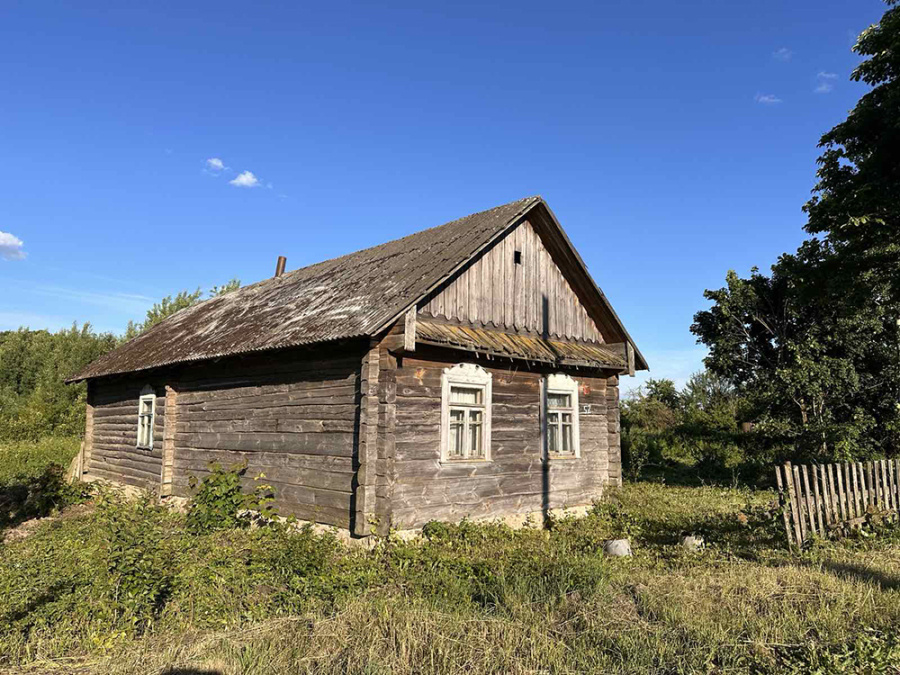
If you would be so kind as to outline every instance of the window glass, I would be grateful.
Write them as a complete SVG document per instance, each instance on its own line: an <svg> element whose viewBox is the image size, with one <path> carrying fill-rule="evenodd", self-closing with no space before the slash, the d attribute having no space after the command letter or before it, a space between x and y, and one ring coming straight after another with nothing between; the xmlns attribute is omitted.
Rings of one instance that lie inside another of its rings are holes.
<svg viewBox="0 0 900 675"><path fill-rule="evenodd" d="M154 406L155 397L152 395L144 395L139 398L138 422L137 437L137 446L141 448L148 449L152 447L153 436Z"/></svg>
<svg viewBox="0 0 900 675"><path fill-rule="evenodd" d="M491 374L479 366L472 364L458 364L445 370L442 379L441 456L441 461L489 461L491 457L490 438L491 416Z"/></svg>
<svg viewBox="0 0 900 675"><path fill-rule="evenodd" d="M470 405L482 405L483 399L483 390L480 388L473 388L453 386L451 389L451 403Z"/></svg>
<svg viewBox="0 0 900 675"><path fill-rule="evenodd" d="M562 439L562 446L561 453L570 453L574 452L572 429L572 414L562 414L562 421L561 433Z"/></svg>
<svg viewBox="0 0 900 675"><path fill-rule="evenodd" d="M571 394L554 393L550 392L547 397L548 408L554 409L565 408L571 408Z"/></svg>
<svg viewBox="0 0 900 675"><path fill-rule="evenodd" d="M449 446L448 450L451 457L455 458L459 458L463 456L463 447L465 438L464 433L465 417L464 419L465 411L461 410L450 410Z"/></svg>
<svg viewBox="0 0 900 675"><path fill-rule="evenodd" d="M482 411L473 409L469 411L469 456L472 458L483 458L483 415Z"/></svg>
<svg viewBox="0 0 900 675"><path fill-rule="evenodd" d="M549 455L578 457L578 420L576 419L578 402L577 384L572 378L562 375L550 375L547 382L545 417L546 443L546 450Z"/></svg>

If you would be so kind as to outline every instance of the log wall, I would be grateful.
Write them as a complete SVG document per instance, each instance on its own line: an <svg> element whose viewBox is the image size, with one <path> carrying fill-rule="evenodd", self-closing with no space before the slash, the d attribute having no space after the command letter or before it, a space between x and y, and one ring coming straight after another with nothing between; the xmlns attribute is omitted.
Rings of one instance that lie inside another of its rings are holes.
<svg viewBox="0 0 900 675"><path fill-rule="evenodd" d="M163 433L165 423L166 403L164 386L158 382L120 380L91 382L89 392L90 415L85 439L88 475L104 479L116 481L143 488L155 488L159 486L162 457ZM149 384L153 387L157 396L153 446L151 450L137 448L138 401L143 387Z"/></svg>
<svg viewBox="0 0 900 675"><path fill-rule="evenodd" d="M511 362L480 361L493 375L492 422L492 461L479 466L440 463L441 376L443 369L469 358L455 351L418 345L415 354L398 357L386 343L363 342L331 350L300 350L189 365L156 374L150 382L142 375L90 382L91 414L85 449L90 451L89 475L189 497L189 478L205 476L210 460L227 467L247 461L247 488L260 472L275 489L279 512L365 534L373 522L381 529L418 527L430 520L458 520L464 517L494 517L587 504L601 495L603 485L621 483L618 416L618 379L614 375L589 377L573 370L567 371L580 384L579 403L591 407L580 412L580 458L542 461L541 380L547 372ZM148 383L157 393L153 450L136 449L138 397Z"/></svg>
<svg viewBox="0 0 900 675"><path fill-rule="evenodd" d="M458 520L464 517L494 517L588 504L601 495L604 484L621 484L618 420L618 377L589 377L569 372L580 384L580 405L590 404L590 413L580 412L580 457L576 459L553 459L546 466L542 460L543 443L540 417L542 372L518 367L505 368L492 361L479 363L493 374L491 461L480 465L456 465L440 462L441 373L444 368L455 365L452 352L419 350L414 358L404 357L395 373L396 394L393 475L392 526L402 529L418 527L431 520Z"/></svg>
<svg viewBox="0 0 900 675"><path fill-rule="evenodd" d="M264 482L274 486L279 513L351 529L354 509L362 350L333 351L331 356L319 352L288 354L255 360L227 368L190 369L173 386L178 390L173 459L172 493L189 497L189 476L203 477L211 460L226 466L248 461L247 484L251 488L254 476L264 472Z"/></svg>
<svg viewBox="0 0 900 675"><path fill-rule="evenodd" d="M421 313L466 323L487 324L512 330L527 331L560 338L604 342L600 331L585 309L578 297L529 222L524 221L471 264L448 285L439 291L420 308ZM516 251L521 262L516 264Z"/></svg>

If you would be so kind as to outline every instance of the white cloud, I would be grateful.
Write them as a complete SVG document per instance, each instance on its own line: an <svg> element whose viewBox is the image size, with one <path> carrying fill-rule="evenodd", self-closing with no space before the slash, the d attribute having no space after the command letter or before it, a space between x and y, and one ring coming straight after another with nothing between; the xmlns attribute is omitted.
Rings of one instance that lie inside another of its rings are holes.
<svg viewBox="0 0 900 675"><path fill-rule="evenodd" d="M228 183L237 187L242 187L251 188L259 186L260 184L259 180L252 172L245 170Z"/></svg>
<svg viewBox="0 0 900 675"><path fill-rule="evenodd" d="M68 303L74 303L94 305L140 316L153 304L154 299L140 294L109 292L99 292L56 286L39 286L31 289L35 293L60 299Z"/></svg>
<svg viewBox="0 0 900 675"><path fill-rule="evenodd" d="M0 258L7 260L20 260L25 258L26 254L23 250L24 242L17 237L10 233L0 231Z"/></svg>
<svg viewBox="0 0 900 675"><path fill-rule="evenodd" d="M218 172L223 170L226 168L222 160L214 157L206 160L206 165L209 170Z"/></svg>
<svg viewBox="0 0 900 675"><path fill-rule="evenodd" d="M757 93L754 100L758 103L766 105L771 105L780 104L783 100L772 94L763 94Z"/></svg>
<svg viewBox="0 0 900 675"><path fill-rule="evenodd" d="M785 62L790 61L793 55L793 51L785 47L781 47L773 52L772 55L773 58L779 61Z"/></svg>
<svg viewBox="0 0 900 675"><path fill-rule="evenodd" d="M836 73L822 71L817 74L817 85L814 90L815 93L830 93L834 88L834 82L838 76Z"/></svg>

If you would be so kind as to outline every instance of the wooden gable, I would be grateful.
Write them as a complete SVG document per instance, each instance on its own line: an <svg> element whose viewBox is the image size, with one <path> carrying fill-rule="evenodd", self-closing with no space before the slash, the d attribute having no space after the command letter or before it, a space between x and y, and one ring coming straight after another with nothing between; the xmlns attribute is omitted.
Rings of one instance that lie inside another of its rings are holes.
<svg viewBox="0 0 900 675"><path fill-rule="evenodd" d="M455 322L494 326L508 331L534 333L546 337L602 343L610 340L602 332L545 245L541 236L529 220L523 220L489 248L481 253L419 306L419 315L442 318Z"/></svg>

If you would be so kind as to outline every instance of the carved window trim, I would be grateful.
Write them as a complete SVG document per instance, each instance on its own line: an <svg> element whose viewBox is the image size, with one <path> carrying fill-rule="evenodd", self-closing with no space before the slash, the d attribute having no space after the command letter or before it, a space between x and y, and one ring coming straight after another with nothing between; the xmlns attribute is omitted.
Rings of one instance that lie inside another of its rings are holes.
<svg viewBox="0 0 900 675"><path fill-rule="evenodd" d="M541 425L544 451L545 458L552 460L573 460L581 457L580 449L579 392L578 382L570 376L562 373L548 375L543 381ZM563 424L562 419L564 414L571 414L571 427L573 452L550 451L550 427L554 426L557 430L557 438L561 438ZM556 394L570 396L570 406L554 410L549 409L548 400L550 394Z"/></svg>
<svg viewBox="0 0 900 675"><path fill-rule="evenodd" d="M441 396L440 461L447 464L482 464L491 462L491 419L492 397L492 374L476 364L462 363L446 368L442 372L441 383L442 391ZM458 458L450 456L450 443L451 409L462 407L451 403L451 389L454 386L480 389L482 393L482 404L470 406L483 411L481 438L484 452L482 457L467 457Z"/></svg>
<svg viewBox="0 0 900 675"><path fill-rule="evenodd" d="M139 397L138 404L137 439L136 446L140 450L153 450L156 409L156 392L148 385L143 388Z"/></svg>

